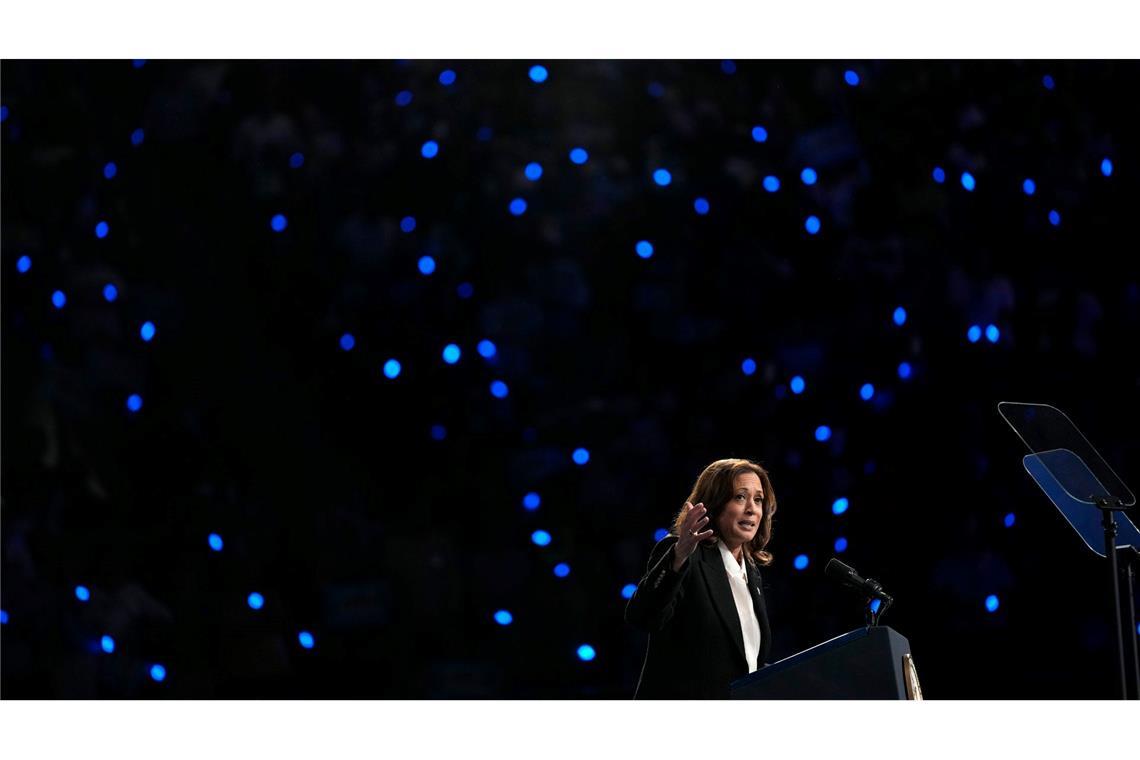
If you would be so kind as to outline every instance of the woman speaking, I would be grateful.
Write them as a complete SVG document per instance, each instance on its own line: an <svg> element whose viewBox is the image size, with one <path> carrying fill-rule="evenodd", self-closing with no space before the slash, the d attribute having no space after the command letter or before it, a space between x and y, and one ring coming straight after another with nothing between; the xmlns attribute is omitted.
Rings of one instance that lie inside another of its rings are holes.
<svg viewBox="0 0 1140 760"><path fill-rule="evenodd" d="M770 631L758 566L771 564L772 556L764 550L771 536L776 500L766 469L747 459L724 459L711 463L700 475L673 525L673 531L653 548L645 574L627 605L625 620L651 635L635 699L729 698L729 683L763 666L770 649Z"/></svg>

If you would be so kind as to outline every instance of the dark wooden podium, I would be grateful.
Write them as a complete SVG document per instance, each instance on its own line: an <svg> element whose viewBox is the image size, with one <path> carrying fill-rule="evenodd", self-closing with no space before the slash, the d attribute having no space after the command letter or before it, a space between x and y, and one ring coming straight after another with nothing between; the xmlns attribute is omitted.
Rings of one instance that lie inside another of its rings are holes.
<svg viewBox="0 0 1140 760"><path fill-rule="evenodd" d="M858 629L817 645L765 667L730 684L730 697L736 699L921 699L921 692L910 656L908 640L889 627L872 627Z"/></svg>

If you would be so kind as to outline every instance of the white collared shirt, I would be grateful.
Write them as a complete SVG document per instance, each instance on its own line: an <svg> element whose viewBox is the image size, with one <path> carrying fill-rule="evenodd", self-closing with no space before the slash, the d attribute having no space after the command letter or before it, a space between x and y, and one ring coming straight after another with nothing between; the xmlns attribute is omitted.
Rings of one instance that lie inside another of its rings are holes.
<svg viewBox="0 0 1140 760"><path fill-rule="evenodd" d="M729 581L740 621L745 653L750 673L757 671L757 662L761 641L761 632L748 583L743 554L739 563L723 543L718 538L717 543Z"/></svg>

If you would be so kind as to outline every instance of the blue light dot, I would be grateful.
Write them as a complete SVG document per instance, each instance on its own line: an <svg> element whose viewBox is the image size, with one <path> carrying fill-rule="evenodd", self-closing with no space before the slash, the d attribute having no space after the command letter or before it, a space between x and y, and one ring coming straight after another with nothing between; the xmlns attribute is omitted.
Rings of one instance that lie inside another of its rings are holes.
<svg viewBox="0 0 1140 760"><path fill-rule="evenodd" d="M1000 330L996 325L990 324L985 328L985 333L987 340L991 343L996 343L1000 337Z"/></svg>
<svg viewBox="0 0 1140 760"><path fill-rule="evenodd" d="M9 115L9 108L6 106L0 106L0 122L3 122L7 120Z"/></svg>
<svg viewBox="0 0 1140 760"><path fill-rule="evenodd" d="M985 607L988 612L993 613L999 608L1000 602L997 595L990 594L992 595L987 596L985 600Z"/></svg>
<svg viewBox="0 0 1140 760"><path fill-rule="evenodd" d="M145 138L145 133L142 128L138 128L131 133L131 139L132 145L137 146L141 145Z"/></svg>
<svg viewBox="0 0 1140 760"><path fill-rule="evenodd" d="M845 513L849 507L849 499L846 497L840 497L835 499L832 505L832 510L833 514L838 515Z"/></svg>
<svg viewBox="0 0 1140 760"><path fill-rule="evenodd" d="M1010 512L1004 516L1003 523L1006 528L1011 528L1015 524L1016 518L1014 513Z"/></svg>
<svg viewBox="0 0 1140 760"><path fill-rule="evenodd" d="M289 163L290 167L294 169L301 168L304 164L304 155L300 152L295 152L290 156Z"/></svg>
<svg viewBox="0 0 1140 760"><path fill-rule="evenodd" d="M799 395L805 390L806 384L803 378L797 375L792 378L790 382L790 388L793 394Z"/></svg>
<svg viewBox="0 0 1140 760"><path fill-rule="evenodd" d="M440 424L436 424L432 426L430 433L433 440L438 441L446 440L447 432L446 427Z"/></svg>
<svg viewBox="0 0 1140 760"><path fill-rule="evenodd" d="M699 215L707 215L710 210L710 205L708 200L702 197L699 197L694 200L694 210Z"/></svg>
<svg viewBox="0 0 1140 760"><path fill-rule="evenodd" d="M912 375L913 369L910 363L904 361L899 364L897 370L898 377L903 380L909 379Z"/></svg>
<svg viewBox="0 0 1140 760"><path fill-rule="evenodd" d="M140 328L140 337L145 342L149 342L156 336L156 328L152 321L145 321Z"/></svg>
<svg viewBox="0 0 1140 760"><path fill-rule="evenodd" d="M1061 222L1061 216L1059 212L1054 209L1049 212L1048 218L1051 225L1055 226L1059 226Z"/></svg>
<svg viewBox="0 0 1140 760"><path fill-rule="evenodd" d="M655 531L654 536L654 541L659 542L669 535L669 531L663 528Z"/></svg>
<svg viewBox="0 0 1140 760"><path fill-rule="evenodd" d="M659 186L667 186L671 183L672 179L671 173L665 168L654 170L653 177L654 182Z"/></svg>
<svg viewBox="0 0 1140 760"><path fill-rule="evenodd" d="M133 68L137 69L141 69L146 63L146 59L132 59L132 64Z"/></svg>
<svg viewBox="0 0 1140 760"><path fill-rule="evenodd" d="M835 540L834 545L834 551L837 553L843 553L848 547L848 540L844 537L840 537Z"/></svg>
<svg viewBox="0 0 1140 760"><path fill-rule="evenodd" d="M351 351L355 345L355 337L350 333L344 333L339 340L339 345L343 351Z"/></svg>
<svg viewBox="0 0 1140 760"><path fill-rule="evenodd" d="M590 459L590 454L588 450L580 447L573 451L572 456L574 463L580 466L587 464Z"/></svg>
<svg viewBox="0 0 1140 760"><path fill-rule="evenodd" d="M91 591L85 586L79 585L75 587L74 592L77 599L82 602L86 602L90 600L91 596Z"/></svg>
<svg viewBox="0 0 1140 760"><path fill-rule="evenodd" d="M851 87L857 86L860 82L860 78L858 74L852 70L847 70L844 75L845 82Z"/></svg>
<svg viewBox="0 0 1140 760"><path fill-rule="evenodd" d="M410 104L413 99L413 94L407 90L402 90L395 97L395 102L398 107L404 107Z"/></svg>
<svg viewBox="0 0 1140 760"><path fill-rule="evenodd" d="M875 391L873 384L869 383L864 383L860 389L860 396L862 400L867 401L871 400L873 398Z"/></svg>
<svg viewBox="0 0 1140 760"><path fill-rule="evenodd" d="M412 233L416 228L417 223L415 217L411 216L404 216L400 222L400 228L403 233Z"/></svg>
<svg viewBox="0 0 1140 760"><path fill-rule="evenodd" d="M881 599L877 598L873 598L870 604L870 608L873 613L877 614L882 604Z"/></svg>
<svg viewBox="0 0 1140 760"><path fill-rule="evenodd" d="M731 60L721 60L721 70L726 74L731 75L735 73L737 69L735 62Z"/></svg>
<svg viewBox="0 0 1140 760"><path fill-rule="evenodd" d="M778 178L772 175L769 175L763 178L762 184L765 190L770 193L774 193L778 191L780 187L780 182Z"/></svg>
<svg viewBox="0 0 1140 760"><path fill-rule="evenodd" d="M143 400L141 396L137 394L131 394L126 401L126 406L130 412L135 413L142 409L143 404Z"/></svg>
<svg viewBox="0 0 1140 760"><path fill-rule="evenodd" d="M570 573L570 566L566 563L559 563L553 568L553 572L556 577L563 578L567 577Z"/></svg>
<svg viewBox="0 0 1140 760"><path fill-rule="evenodd" d="M1112 176L1113 170L1113 163L1109 158L1105 157L1102 161L1100 165L1100 169L1103 176L1108 177Z"/></svg>
<svg viewBox="0 0 1140 760"><path fill-rule="evenodd" d="M532 162L527 164L524 170L524 173L527 179L533 181L540 179L543 173L543 168L538 162Z"/></svg>
<svg viewBox="0 0 1140 760"><path fill-rule="evenodd" d="M53 306L57 309L61 309L66 305L67 299L63 291L57 290L53 292L51 299Z"/></svg>
<svg viewBox="0 0 1140 760"><path fill-rule="evenodd" d="M1054 78L1050 75L1047 74L1043 76L1042 81L1043 86L1048 90L1052 91L1055 87L1055 82Z"/></svg>
<svg viewBox="0 0 1140 760"><path fill-rule="evenodd" d="M100 643L102 651L109 654L114 652L115 648L115 641L110 635L102 635Z"/></svg>
<svg viewBox="0 0 1140 760"><path fill-rule="evenodd" d="M442 352L442 357L445 363L453 365L459 361L461 354L461 349L456 344L452 343L445 346Z"/></svg>
<svg viewBox="0 0 1140 760"><path fill-rule="evenodd" d="M417 263L418 270L424 275L427 276L435 272L436 268L436 263L433 257L424 255L420 258Z"/></svg>
<svg viewBox="0 0 1140 760"><path fill-rule="evenodd" d="M816 440L820 442L825 442L831 438L832 432L829 426L825 425L821 425L816 428L814 435Z"/></svg>
<svg viewBox="0 0 1140 760"><path fill-rule="evenodd" d="M313 634L308 631L301 631L298 635L298 641L301 646L306 649L313 649L315 642Z"/></svg>
<svg viewBox="0 0 1140 760"><path fill-rule="evenodd" d="M497 354L497 349L494 343L487 339L482 339L477 345L477 351L483 358L488 359L492 358Z"/></svg>
<svg viewBox="0 0 1140 760"><path fill-rule="evenodd" d="M504 626L510 625L513 621L513 617L509 611L505 610L499 610L494 613L494 619L499 625Z"/></svg>
<svg viewBox="0 0 1140 760"><path fill-rule="evenodd" d="M758 143L763 143L767 141L768 137L768 133L765 127L757 125L752 128L751 135L753 140Z"/></svg>
<svg viewBox="0 0 1140 760"><path fill-rule="evenodd" d="M534 544L538 546L546 546L550 544L552 539L550 534L544 530L536 530L531 534L531 539Z"/></svg>
<svg viewBox="0 0 1140 760"><path fill-rule="evenodd" d="M106 238L109 233L109 225L106 221L101 221L96 224L94 231L97 238L102 239Z"/></svg>
<svg viewBox="0 0 1140 760"><path fill-rule="evenodd" d="M453 70L448 69L441 72L438 79L440 83L445 86L450 86L456 81L457 75Z"/></svg>
<svg viewBox="0 0 1140 760"><path fill-rule="evenodd" d="M964 189L972 192L976 186L976 181L972 174L968 172L963 172L961 176L961 183Z"/></svg>
<svg viewBox="0 0 1140 760"><path fill-rule="evenodd" d="M386 361L383 367L383 372L386 377L390 379L395 379L401 372L401 363L393 358Z"/></svg>
<svg viewBox="0 0 1140 760"><path fill-rule="evenodd" d="M516 216L520 216L526 212L527 208L527 203L525 199L521 198L514 198L509 205L509 210L512 215Z"/></svg>
<svg viewBox="0 0 1140 760"><path fill-rule="evenodd" d="M596 656L596 651L590 644L581 644L577 650L577 655L580 660L586 662L594 660Z"/></svg>
<svg viewBox="0 0 1140 760"><path fill-rule="evenodd" d="M219 553L224 547L224 542L221 536L215 532L208 535L208 544L211 550Z"/></svg>
<svg viewBox="0 0 1140 760"><path fill-rule="evenodd" d="M533 511L539 508L541 504L541 498L539 494L535 492L528 492L523 499L523 507L529 511Z"/></svg>
<svg viewBox="0 0 1140 760"><path fill-rule="evenodd" d="M9 622L9 616L7 611L0 609L0 625L7 625ZM5 113L6 116L6 109L4 109Z"/></svg>
<svg viewBox="0 0 1140 760"><path fill-rule="evenodd" d="M935 182L939 184L944 184L946 177L945 171L941 167L935 166L932 172L932 176Z"/></svg>
<svg viewBox="0 0 1140 760"><path fill-rule="evenodd" d="M970 343L976 343L980 340L982 333L981 327L977 325L971 325L967 332L967 338Z"/></svg>
<svg viewBox="0 0 1140 760"><path fill-rule="evenodd" d="M812 168L809 167L802 170L801 175L801 181L806 185L813 185L817 182L818 178L817 172Z"/></svg>
<svg viewBox="0 0 1140 760"><path fill-rule="evenodd" d="M165 680L167 673L165 667L160 664L153 664L149 671L150 677L156 682L161 682Z"/></svg>
<svg viewBox="0 0 1140 760"><path fill-rule="evenodd" d="M468 299L472 297L474 293L474 286L468 282L458 284L456 291L458 296L462 299Z"/></svg>
<svg viewBox="0 0 1140 760"><path fill-rule="evenodd" d="M272 230L279 233L285 230L288 225L288 221L285 215L281 214L275 214L271 219L270 225Z"/></svg>
<svg viewBox="0 0 1140 760"><path fill-rule="evenodd" d="M22 255L17 262L17 271L21 274L27 273L31 269L32 263L32 259L26 255Z"/></svg>
<svg viewBox="0 0 1140 760"><path fill-rule="evenodd" d="M535 83L542 83L546 81L548 77L548 71L543 65L534 65L530 67L528 74L530 79Z"/></svg>
<svg viewBox="0 0 1140 760"><path fill-rule="evenodd" d="M621 593L622 597L628 600L633 596L636 591L637 585L630 583L623 586Z"/></svg>
<svg viewBox="0 0 1140 760"><path fill-rule="evenodd" d="M103 297L108 302L114 302L118 296L118 291L115 285L109 283L103 287Z"/></svg>
<svg viewBox="0 0 1140 760"><path fill-rule="evenodd" d="M800 554L795 557L794 564L795 569L801 571L807 568L809 564L809 560L808 556L804 554Z"/></svg>
<svg viewBox="0 0 1140 760"><path fill-rule="evenodd" d="M744 375L751 376L757 371L757 364L753 358L747 358L742 361L741 369Z"/></svg>
<svg viewBox="0 0 1140 760"><path fill-rule="evenodd" d="M647 259L653 256L654 248L650 242L646 240L641 240L636 243L635 250L638 256L643 259Z"/></svg>
<svg viewBox="0 0 1140 760"><path fill-rule="evenodd" d="M509 389L507 384L500 380L494 380L490 386L490 391L493 396L500 399L507 397L509 394Z"/></svg>
<svg viewBox="0 0 1140 760"><path fill-rule="evenodd" d="M901 327L906 323L907 317L907 312L905 308L899 305L894 311L892 317L893 320L896 325Z"/></svg>
<svg viewBox="0 0 1140 760"><path fill-rule="evenodd" d="M254 610L260 610L264 605L264 598L259 592L253 592L248 595L247 602L249 607Z"/></svg>
<svg viewBox="0 0 1140 760"><path fill-rule="evenodd" d="M439 151L439 146L437 142L433 140L427 140L421 147L421 154L424 158L431 159L437 155Z"/></svg>
<svg viewBox="0 0 1140 760"><path fill-rule="evenodd" d="M585 164L589 158L588 152L582 148L578 147L571 150L569 156L570 159L574 164L581 165Z"/></svg>
<svg viewBox="0 0 1140 760"><path fill-rule="evenodd" d="M654 81L648 84L647 91L650 96L658 99L664 96L665 92L665 87L659 82Z"/></svg>
<svg viewBox="0 0 1140 760"><path fill-rule="evenodd" d="M1030 178L1026 178L1023 182L1022 187L1023 193L1028 196L1034 195L1036 190L1036 185L1034 180Z"/></svg>
<svg viewBox="0 0 1140 760"><path fill-rule="evenodd" d="M117 173L117 165L113 162L109 162L104 166L103 173L104 177L109 180L113 179Z"/></svg>
<svg viewBox="0 0 1140 760"><path fill-rule="evenodd" d="M809 234L814 235L820 231L821 223L818 217L811 215L805 221L805 229Z"/></svg>

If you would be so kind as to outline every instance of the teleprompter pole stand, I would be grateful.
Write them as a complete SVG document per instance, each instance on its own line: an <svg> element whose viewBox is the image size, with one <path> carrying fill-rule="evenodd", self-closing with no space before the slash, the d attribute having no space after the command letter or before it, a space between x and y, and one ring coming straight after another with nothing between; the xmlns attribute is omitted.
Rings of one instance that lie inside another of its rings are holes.
<svg viewBox="0 0 1140 760"><path fill-rule="evenodd" d="M1118 567L1115 541L1117 533L1117 528L1113 512L1124 507L1119 499L1098 497L1093 497L1094 504L1102 511L1102 524L1104 528L1106 557L1109 561L1111 577L1111 587L1115 623L1121 699L1128 699L1127 676L1124 655L1123 628L1119 590Z"/></svg>

